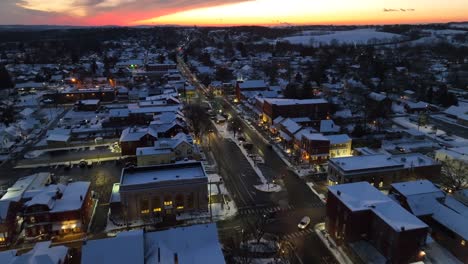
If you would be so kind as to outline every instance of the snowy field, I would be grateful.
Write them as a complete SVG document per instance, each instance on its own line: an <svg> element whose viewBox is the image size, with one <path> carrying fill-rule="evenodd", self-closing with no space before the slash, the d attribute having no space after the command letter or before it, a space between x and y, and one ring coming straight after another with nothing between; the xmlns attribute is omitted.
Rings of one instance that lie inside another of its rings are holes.
<svg viewBox="0 0 468 264"><path fill-rule="evenodd" d="M317 35L312 35L310 31L304 32L308 35L293 36L280 39L281 40L290 42L292 44L315 45L329 45L335 40L342 44L366 44L371 41L375 40L380 41L385 41L389 42L395 39L399 39L403 36L396 34L384 32L379 32L374 28L366 28L364 29L360 29L344 31L328 32L324 32L327 34Z"/></svg>

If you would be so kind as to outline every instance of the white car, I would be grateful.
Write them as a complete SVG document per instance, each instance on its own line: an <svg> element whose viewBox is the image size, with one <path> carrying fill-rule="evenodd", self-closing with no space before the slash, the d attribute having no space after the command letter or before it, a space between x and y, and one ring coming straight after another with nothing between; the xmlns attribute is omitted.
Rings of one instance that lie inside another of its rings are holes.
<svg viewBox="0 0 468 264"><path fill-rule="evenodd" d="M309 225L311 221L310 217L306 216L302 218L298 225L299 230L300 229L304 229Z"/></svg>

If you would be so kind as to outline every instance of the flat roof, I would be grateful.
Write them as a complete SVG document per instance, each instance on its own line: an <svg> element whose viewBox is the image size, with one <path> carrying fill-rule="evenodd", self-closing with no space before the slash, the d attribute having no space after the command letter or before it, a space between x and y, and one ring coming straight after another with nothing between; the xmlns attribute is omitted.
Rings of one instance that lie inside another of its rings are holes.
<svg viewBox="0 0 468 264"><path fill-rule="evenodd" d="M408 230L412 229L427 228L428 226L411 213L410 213L394 201L367 182L355 182L357 183L342 184L328 187L328 190L332 193L346 206L353 211L358 211L369 210L378 216L396 231Z"/></svg>
<svg viewBox="0 0 468 264"><path fill-rule="evenodd" d="M388 155L384 154L375 154L373 155L368 155L348 157L336 158L331 158L330 162L334 164L340 168L344 171L351 171L373 169L377 169L399 167L403 168L405 166L400 162L398 162Z"/></svg>
<svg viewBox="0 0 468 264"><path fill-rule="evenodd" d="M7 189L7 193L0 200L9 200L19 202L22 198L24 193L28 191L40 190L48 181L51 173L37 173L32 175L23 177L18 179L11 187Z"/></svg>
<svg viewBox="0 0 468 264"><path fill-rule="evenodd" d="M441 190L434 185L431 181L427 180L418 180L416 181L412 181L396 183L391 184L392 187L400 193L405 196L417 195L420 194L438 192L442 192Z"/></svg>
<svg viewBox="0 0 468 264"><path fill-rule="evenodd" d="M324 99L281 99L271 98L267 98L263 101L265 101L271 104L280 105L297 105L316 104L322 104L329 103Z"/></svg>
<svg viewBox="0 0 468 264"><path fill-rule="evenodd" d="M184 163L170 164L150 166L139 167L129 168L124 168L122 172L120 184L121 186L125 186L145 184L159 182L182 180L198 179L207 178L206 174L201 162L186 162Z"/></svg>

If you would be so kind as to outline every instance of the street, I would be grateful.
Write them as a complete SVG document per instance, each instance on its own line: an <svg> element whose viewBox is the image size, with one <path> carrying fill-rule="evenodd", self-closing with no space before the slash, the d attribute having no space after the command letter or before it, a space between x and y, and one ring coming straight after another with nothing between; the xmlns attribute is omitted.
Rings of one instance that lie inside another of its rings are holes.
<svg viewBox="0 0 468 264"><path fill-rule="evenodd" d="M247 230L249 222L268 213L275 212L274 216L265 227L265 231L291 243L295 248L296 256L301 259L302 263L334 263L334 259L312 229L316 224L324 221L325 215L325 208L322 202L297 175L293 173L273 149L260 135L244 122L242 122L242 130L248 142L252 143L254 147L253 152L260 154L266 163L257 165L268 180L278 179L282 181L286 190L278 193L263 193L255 189L253 185L261 183L258 177L240 150L233 141L224 139L217 133L209 133L209 146L217 162L220 174L223 178L239 210L238 215L232 219L218 223L220 236L222 240L230 239L234 233L238 233L242 230ZM204 89L202 84L199 84L180 58L178 67L188 80L194 80L194 84L198 88L198 95L204 100L208 100L200 90ZM311 217L311 223L306 230L298 230L297 225L304 215ZM226 101L224 112L233 117L238 116L242 119L231 105Z"/></svg>

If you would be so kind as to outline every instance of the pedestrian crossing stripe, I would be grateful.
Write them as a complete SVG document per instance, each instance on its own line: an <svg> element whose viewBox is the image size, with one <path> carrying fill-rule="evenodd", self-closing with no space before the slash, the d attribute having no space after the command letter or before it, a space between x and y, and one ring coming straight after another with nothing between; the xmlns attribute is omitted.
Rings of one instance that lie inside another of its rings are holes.
<svg viewBox="0 0 468 264"><path fill-rule="evenodd" d="M255 208L248 208L242 209L242 208L238 210L238 214L242 215L255 214L269 213L281 211L287 211L295 209L295 207L293 206L289 206L284 208L279 206L275 206L277 207L273 207Z"/></svg>
<svg viewBox="0 0 468 264"><path fill-rule="evenodd" d="M283 236L286 240L290 240L296 238L302 237L307 235L313 233L313 229L309 228L310 229L303 230L289 234Z"/></svg>

